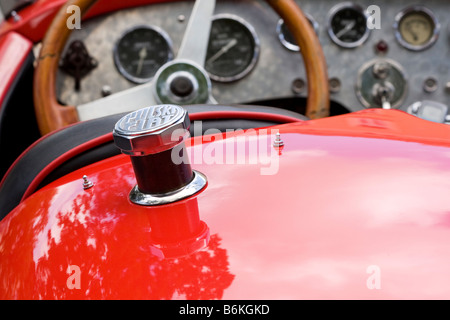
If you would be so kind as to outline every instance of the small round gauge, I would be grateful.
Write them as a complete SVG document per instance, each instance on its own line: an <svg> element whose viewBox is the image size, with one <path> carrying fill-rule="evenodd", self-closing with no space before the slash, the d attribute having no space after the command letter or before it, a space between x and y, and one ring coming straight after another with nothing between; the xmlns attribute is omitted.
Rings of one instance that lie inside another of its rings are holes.
<svg viewBox="0 0 450 320"><path fill-rule="evenodd" d="M418 51L426 49L435 43L438 37L440 27L438 22L433 13L428 9L422 6L412 6L401 11L395 18L394 27L396 31L396 37L400 44L409 50Z"/></svg>
<svg viewBox="0 0 450 320"><path fill-rule="evenodd" d="M241 79L247 75L255 66L259 56L259 40L252 26L244 20L234 15L224 14L213 16L209 41L205 63L205 68L212 80L223 82L229 82Z"/></svg>
<svg viewBox="0 0 450 320"><path fill-rule="evenodd" d="M279 39L283 46L290 50L295 52L299 52L301 50L300 49L297 43L292 34L287 27L283 19L279 19L276 30ZM318 35L319 29L319 25L310 15L306 14L305 15L316 34L317 35Z"/></svg>
<svg viewBox="0 0 450 320"><path fill-rule="evenodd" d="M334 42L340 46L346 48L354 48L364 43L367 39L369 37L370 31L367 25L368 16L364 9L358 5L351 2L343 2L333 7L328 14L328 31L329 35Z"/></svg>
<svg viewBox="0 0 450 320"><path fill-rule="evenodd" d="M167 62L173 59L173 54L172 45L169 37L162 29L152 26L138 26L126 31L117 42L114 51L114 61L119 72L127 79L136 83L144 83L150 81L161 66Z"/></svg>

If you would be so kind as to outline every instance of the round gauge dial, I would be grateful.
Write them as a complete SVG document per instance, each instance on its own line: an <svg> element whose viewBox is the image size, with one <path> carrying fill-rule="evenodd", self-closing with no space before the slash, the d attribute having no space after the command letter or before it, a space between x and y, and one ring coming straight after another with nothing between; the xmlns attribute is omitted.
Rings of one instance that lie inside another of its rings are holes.
<svg viewBox="0 0 450 320"><path fill-rule="evenodd" d="M396 35L397 39L402 45L408 49L418 51L430 47L437 40L439 29L439 23L431 11L425 7L419 6L416 6L405 9L396 16L394 26L396 30Z"/></svg>
<svg viewBox="0 0 450 320"><path fill-rule="evenodd" d="M218 15L213 18L210 36L205 63L205 68L212 80L223 82L229 82L239 80L248 74L255 67L259 54L259 40L252 26L242 19L233 15Z"/></svg>
<svg viewBox="0 0 450 320"><path fill-rule="evenodd" d="M368 17L363 8L351 2L344 2L333 7L328 14L328 32L332 40L341 47L348 48L353 48L358 46L365 42L369 35L370 31L367 25Z"/></svg>
<svg viewBox="0 0 450 320"><path fill-rule="evenodd" d="M292 34L287 27L283 19L279 19L276 30L278 35L278 37L283 46L292 51L298 52L301 50L300 49L297 43ZM319 25L310 15L306 14L305 15L316 34L317 36L319 29Z"/></svg>
<svg viewBox="0 0 450 320"><path fill-rule="evenodd" d="M125 32L116 44L114 52L114 59L117 69L124 77L133 82L138 83L149 82L160 67L167 62L173 59L173 52L170 39L164 31L156 27L144 26L137 26Z"/></svg>

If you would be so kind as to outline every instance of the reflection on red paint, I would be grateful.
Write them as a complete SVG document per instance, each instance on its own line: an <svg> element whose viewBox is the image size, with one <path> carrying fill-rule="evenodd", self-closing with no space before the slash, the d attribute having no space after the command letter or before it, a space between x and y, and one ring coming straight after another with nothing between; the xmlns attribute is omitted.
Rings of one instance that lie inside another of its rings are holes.
<svg viewBox="0 0 450 320"><path fill-rule="evenodd" d="M129 202L123 190L130 190L132 179L115 179L122 176L131 174L130 167L116 167L115 170L104 171L92 177L96 182L94 187L85 191L73 184L45 191L21 205L17 212L21 213L8 216L2 223L0 229L1 248L0 253L0 275L3 285L0 289L0 298L37 299L170 299L175 298L202 299L220 299L234 277L229 271L226 251L221 248L221 240L217 233L202 239L201 243L193 241L205 233L206 224L199 220L197 200L193 198L157 209L137 206ZM68 272L69 266L78 266L80 271L80 289L67 286L69 277L73 276L73 272ZM185 252L184 256L166 258L163 254L166 247L173 251L176 243L178 252ZM111 184L100 181L110 181L113 176L115 182L113 187L119 191L111 196ZM186 242L197 244L194 251L181 247ZM180 217L189 223L189 228L183 227Z"/></svg>

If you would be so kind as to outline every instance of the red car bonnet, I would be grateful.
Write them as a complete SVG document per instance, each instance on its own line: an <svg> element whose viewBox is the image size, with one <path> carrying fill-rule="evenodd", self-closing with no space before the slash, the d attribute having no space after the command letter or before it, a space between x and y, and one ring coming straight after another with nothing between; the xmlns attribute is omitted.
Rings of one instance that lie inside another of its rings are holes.
<svg viewBox="0 0 450 320"><path fill-rule="evenodd" d="M208 185L199 194L172 204L152 207L131 204L127 194L136 183L129 157L122 155L94 164L65 176L33 194L8 215L0 224L0 274L3 284L0 290L0 298L133 299L350 299L448 298L450 291L445 285L450 279L450 259L446 256L450 249L449 217L450 211L450 127L424 121L400 111L375 109L319 120L301 122L264 129L193 138L187 142L192 168L207 175ZM181 239L185 225L199 220L201 229ZM285 145L281 148L272 145L278 131ZM84 174L95 186L83 190Z"/></svg>

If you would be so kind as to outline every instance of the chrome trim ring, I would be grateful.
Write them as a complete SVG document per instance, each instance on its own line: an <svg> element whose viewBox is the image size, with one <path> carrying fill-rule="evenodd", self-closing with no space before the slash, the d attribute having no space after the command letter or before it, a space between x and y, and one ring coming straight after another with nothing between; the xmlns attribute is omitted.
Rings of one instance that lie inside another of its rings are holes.
<svg viewBox="0 0 450 320"><path fill-rule="evenodd" d="M113 52L114 63L119 73L127 79L135 83L141 84L148 82L152 80L154 76L146 78L142 78L132 75L126 71L119 59L118 46L121 40L128 34L136 30L141 29L148 29L156 32L165 40L168 47L169 51L166 63L174 59L174 54L173 45L171 39L167 33L162 29L156 26L148 25L137 25L124 31L114 45Z"/></svg>
<svg viewBox="0 0 450 320"><path fill-rule="evenodd" d="M285 36L282 31L282 27L284 23L284 19L280 18L277 23L276 30L279 39L282 45L286 48L291 51L298 52L300 51L300 47L298 45L291 42L285 38ZM310 15L306 13L305 14L305 15L312 27L316 34L317 36L319 32L319 25L317 21Z"/></svg>
<svg viewBox="0 0 450 320"><path fill-rule="evenodd" d="M395 30L395 36L398 42L404 47L409 50L414 51L421 51L426 49L432 46L437 40L439 35L440 29L440 25L436 17L433 12L429 9L423 6L419 5L414 5L404 9L395 16L395 21L393 27ZM403 18L405 18L408 14L415 13L413 12L425 14L433 23L434 25L433 33L429 40L425 43L421 45L413 45L406 41L402 36L400 30L400 24Z"/></svg>
<svg viewBox="0 0 450 320"><path fill-rule="evenodd" d="M188 60L177 59L167 63L159 69L155 76L155 84L152 89L153 95L159 104L203 104L208 102L211 96L212 85L208 73L200 66ZM170 91L169 84L169 80L174 73L179 73L181 72L190 74L189 78L193 77L196 80L194 85L195 89L193 94L183 98L177 97Z"/></svg>
<svg viewBox="0 0 450 320"><path fill-rule="evenodd" d="M193 174L194 176L191 182L187 185L175 191L168 194L157 195L149 194L145 194L140 191L137 185L132 189L129 195L130 201L136 204L146 206L154 206L168 204L187 198L201 191L207 184L207 179L205 175L197 171L193 170Z"/></svg>
<svg viewBox="0 0 450 320"><path fill-rule="evenodd" d="M239 80L243 78L253 70L258 60L260 52L260 41L258 36L253 26L242 18L236 15L223 13L224 14L217 14L212 17L212 23L216 20L223 19L228 19L233 20L243 25L248 30L252 37L254 42L254 50L252 59L247 67L243 71L236 75L232 76L222 76L216 75L206 70L208 72L210 78L215 81L220 82L225 82L223 83L231 82ZM204 68L206 69L206 64Z"/></svg>
<svg viewBox="0 0 450 320"><path fill-rule="evenodd" d="M367 22L369 17L367 12L359 5L355 3L351 2L342 2L332 7L328 13L327 18L327 30L329 35L333 42L340 46L344 48L354 48L359 46L363 44L368 38L370 34L370 30L367 26ZM355 10L365 16L366 20L366 25L365 32L362 37L358 40L353 42L345 42L340 40L336 35L332 29L331 22L334 16L340 11L347 8Z"/></svg>

